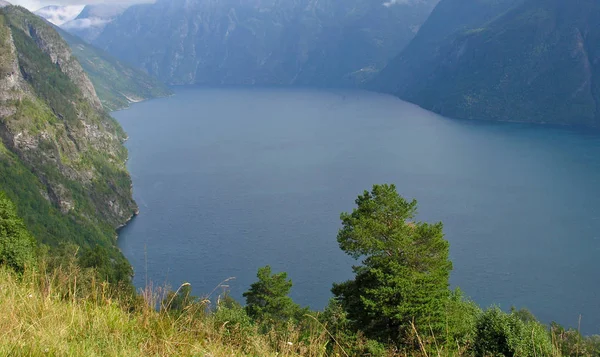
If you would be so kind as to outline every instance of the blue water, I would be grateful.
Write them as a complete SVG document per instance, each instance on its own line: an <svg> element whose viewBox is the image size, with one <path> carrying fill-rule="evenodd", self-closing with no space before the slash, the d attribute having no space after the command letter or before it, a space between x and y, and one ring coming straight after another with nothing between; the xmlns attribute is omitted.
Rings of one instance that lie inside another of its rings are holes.
<svg viewBox="0 0 600 357"><path fill-rule="evenodd" d="M352 210L356 196L375 183L395 183L402 195L419 201L419 220L444 221L454 267L450 281L481 305L528 307L543 321L577 326L580 314L583 332L600 333L600 135L594 132L518 124L449 120L389 96L365 92L267 89L220 89L180 88L173 97L136 104L131 109L114 113L129 135L130 167L134 184L134 195L142 213L120 232L119 245L136 270L135 284L141 288L150 280L156 285L191 283L197 296L211 293L225 278L237 278L226 283L233 296L241 300L241 295L255 279L256 269L269 263L277 271L287 271L294 283L292 297L300 304L323 308L330 297L330 284L350 278L353 261L339 250L336 240L340 212Z"/></svg>

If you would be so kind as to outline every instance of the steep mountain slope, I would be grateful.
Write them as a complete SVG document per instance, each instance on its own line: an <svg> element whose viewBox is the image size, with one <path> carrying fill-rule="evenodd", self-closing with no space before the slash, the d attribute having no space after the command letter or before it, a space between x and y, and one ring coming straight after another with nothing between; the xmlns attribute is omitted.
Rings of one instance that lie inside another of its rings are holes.
<svg viewBox="0 0 600 357"><path fill-rule="evenodd" d="M110 55L61 29L57 28L58 32L69 45L73 53L78 60L93 84L98 96L106 110L111 111L126 108L130 103L152 98L170 95L171 91L163 84L143 71L132 67L118 60Z"/></svg>
<svg viewBox="0 0 600 357"><path fill-rule="evenodd" d="M29 229L41 242L55 246L62 242L71 242L81 246L84 252L101 249L103 253L90 260L90 265L105 265L107 277L112 280L126 279L130 271L129 265L114 244L115 229L127 221L138 210L131 196L131 181L125 167L127 152L123 145L125 135L119 125L103 109L92 84L66 44L48 23L20 7L8 6L0 9L0 173L0 187L16 204Z"/></svg>
<svg viewBox="0 0 600 357"><path fill-rule="evenodd" d="M101 4L87 5L77 17L61 25L62 28L88 42L90 42L97 38L104 29L107 24L111 22L120 15L127 9L128 5L115 3L108 4Z"/></svg>
<svg viewBox="0 0 600 357"><path fill-rule="evenodd" d="M93 43L120 59L138 66L168 83L175 84L201 83L206 84L297 84L331 86L356 84L370 78L412 38L438 0L415 0L385 3L380 0L295 0L291 1L271 0L161 0L153 4L133 6L108 25L103 32Z"/></svg>
<svg viewBox="0 0 600 357"><path fill-rule="evenodd" d="M410 88L417 86L423 79L428 77L434 69L443 54L441 52L447 44L454 41L455 36L473 28L479 27L504 13L522 0L475 0L471 1L457 0L441 0L432 12L415 37L387 66L367 87L376 90L381 90L398 94L402 94Z"/></svg>
<svg viewBox="0 0 600 357"><path fill-rule="evenodd" d="M489 19L469 24L441 40L424 31L442 25L447 16L433 16L423 28L423 35L419 34L403 53L384 70L375 85L400 97L447 116L463 118L594 126L600 125L598 102L600 98L600 3L595 0L566 1L562 0L525 0L505 3ZM450 2L444 0L438 7Z"/></svg>

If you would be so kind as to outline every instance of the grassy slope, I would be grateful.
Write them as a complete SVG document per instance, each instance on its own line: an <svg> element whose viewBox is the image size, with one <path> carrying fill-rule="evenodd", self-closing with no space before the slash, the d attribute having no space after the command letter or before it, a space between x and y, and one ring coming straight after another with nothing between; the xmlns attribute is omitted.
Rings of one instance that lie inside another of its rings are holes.
<svg viewBox="0 0 600 357"><path fill-rule="evenodd" d="M58 32L69 45L92 82L103 105L108 111L112 111L128 107L131 101L136 101L170 95L171 91L161 82L142 71L129 66L111 56L103 51L88 44L77 37L57 28Z"/></svg>
<svg viewBox="0 0 600 357"><path fill-rule="evenodd" d="M269 339L267 335L248 338L233 327L214 315L200 318L185 314L177 317L148 308L142 308L135 312L128 312L99 285L95 291L78 298L65 298L69 293L78 289L77 281L70 274L49 276L29 272L21 279L2 267L0 273L0 355L5 356L211 356L315 356L322 355L309 349L319 345L308 346L281 340L278 354L269 344ZM324 339L322 333L317 332L319 338ZM296 342L293 336L287 336L290 340Z"/></svg>

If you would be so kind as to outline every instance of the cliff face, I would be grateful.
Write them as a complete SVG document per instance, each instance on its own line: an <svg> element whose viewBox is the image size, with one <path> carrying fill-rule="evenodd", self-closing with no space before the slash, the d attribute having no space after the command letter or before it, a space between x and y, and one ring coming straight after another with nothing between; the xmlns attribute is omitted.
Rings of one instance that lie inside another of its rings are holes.
<svg viewBox="0 0 600 357"><path fill-rule="evenodd" d="M328 86L346 86L361 83L373 76L411 39L439 0L392 1L370 0L292 0L288 1L268 0L163 0L155 3L132 6L108 25L92 43L118 58L144 69L161 80L171 84L266 84Z"/></svg>
<svg viewBox="0 0 600 357"><path fill-rule="evenodd" d="M125 135L119 125L103 109L92 84L67 45L49 24L20 7L8 6L0 9L0 169L0 190L5 191L18 205L20 213L34 234L45 243L54 244L64 241L71 241L84 246L103 245L113 250L114 256L119 256L113 244L114 230L132 217L137 208L131 196L131 181L125 167L127 152L123 145Z"/></svg>
<svg viewBox="0 0 600 357"><path fill-rule="evenodd" d="M600 2L593 0L568 1L554 0L489 1L476 1L489 14L474 21L465 21L444 36L435 37L436 31L428 32L424 30L443 27L448 18L461 18L459 13L450 11L445 14L436 10L423 28L424 33L419 34L400 56L391 62L374 84L377 87L444 115L458 118L590 126L600 126L598 104L600 100L600 41ZM461 8L444 6L455 0L444 0L437 6L455 10Z"/></svg>

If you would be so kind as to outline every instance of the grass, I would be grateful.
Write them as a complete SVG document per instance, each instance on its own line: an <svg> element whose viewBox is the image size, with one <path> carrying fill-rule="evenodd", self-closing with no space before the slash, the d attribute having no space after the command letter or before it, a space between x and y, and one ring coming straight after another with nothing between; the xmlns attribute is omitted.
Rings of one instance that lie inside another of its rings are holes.
<svg viewBox="0 0 600 357"><path fill-rule="evenodd" d="M106 284L87 284L88 288L78 287L77 277L81 275L76 272L47 274L30 270L21 277L6 269L0 269L0 350L0 355L7 356L229 356L323 356L323 348L319 347L320 352L315 350L316 346L322 346L326 339L323 331L315 331L308 344L298 341L298 334L291 330L286 336L270 334L259 335L256 331L245 331L244 336L226 321L219 321L218 314L204 314L190 308L179 315L157 311L148 304L140 303L135 309L124 307L124 302L114 296ZM160 297L160 289L154 290L148 289L145 296Z"/></svg>
<svg viewBox="0 0 600 357"><path fill-rule="evenodd" d="M236 316L236 309L243 311L241 306L231 307L222 296L210 296L187 306L177 314L167 309L173 300L165 299L167 289L148 287L137 295L124 298L125 294L114 289L107 283L98 283L89 272L78 268L76 264L67 262L63 267L51 269L37 268L20 275L0 266L0 356L202 356L209 357L232 356L268 356L288 357L301 356L316 357L371 356L394 357L398 356L441 357L472 356L469 352L458 350L447 350L442 342L418 334L417 329L412 325L418 344L418 350L408 352L389 349L376 354L366 353L357 354L339 344L335 336L313 315L308 315L302 328L295 325L268 330ZM554 344L551 352L535 354L540 357L544 356L561 357L558 345ZM580 356L592 356L594 353L579 353Z"/></svg>

